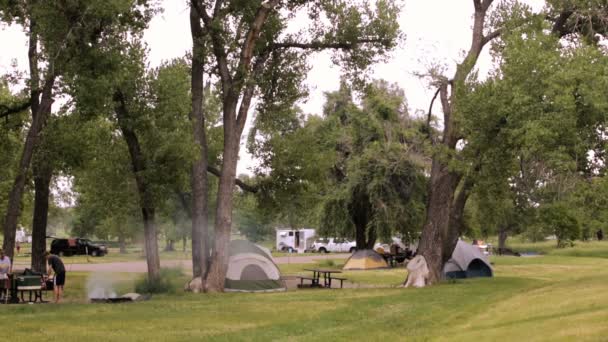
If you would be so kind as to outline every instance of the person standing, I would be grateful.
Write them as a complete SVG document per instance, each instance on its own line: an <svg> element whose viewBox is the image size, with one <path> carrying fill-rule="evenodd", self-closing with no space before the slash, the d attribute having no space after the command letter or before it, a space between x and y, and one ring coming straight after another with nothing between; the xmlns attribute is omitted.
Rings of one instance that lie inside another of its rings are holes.
<svg viewBox="0 0 608 342"><path fill-rule="evenodd" d="M5 255L4 251L0 248L0 287L3 291L3 297L4 295L3 301L4 299L5 303L8 298L9 280L9 276L12 270L12 266L11 261L9 257Z"/></svg>
<svg viewBox="0 0 608 342"><path fill-rule="evenodd" d="M54 290L55 303L59 303L63 295L65 280L66 276L65 267L61 259L57 256L52 254L47 251L44 255L46 259L49 266L48 273L50 277L51 273L51 269L54 273L54 283L53 292Z"/></svg>

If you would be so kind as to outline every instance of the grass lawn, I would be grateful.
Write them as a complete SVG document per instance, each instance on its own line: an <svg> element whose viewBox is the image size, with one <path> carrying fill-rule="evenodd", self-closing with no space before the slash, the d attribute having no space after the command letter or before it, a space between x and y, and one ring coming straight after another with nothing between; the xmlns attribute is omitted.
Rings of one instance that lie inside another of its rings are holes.
<svg viewBox="0 0 608 342"><path fill-rule="evenodd" d="M67 256L62 257L62 259L66 265L71 264L79 264L94 263L92 264L132 261L145 261L145 258L139 250L128 250L126 254L120 254L118 249L110 248L108 254L102 257L95 257L83 255ZM170 252L161 251L159 253L161 260L190 260L191 256L189 252L176 251ZM30 266L30 255L24 253L15 256L15 263L21 268Z"/></svg>
<svg viewBox="0 0 608 342"><path fill-rule="evenodd" d="M552 241L546 241L534 243L519 242L515 241L508 245L514 250L522 252L537 252L548 255L563 256L590 257L608 258L608 241L590 241L586 242L580 241L576 241L574 247L564 248L557 248L555 239Z"/></svg>
<svg viewBox="0 0 608 342"><path fill-rule="evenodd" d="M118 248L109 248L109 253L102 257L94 257L82 255L63 257L62 259L66 264L99 263L106 263L132 261L145 261L145 257L142 253L141 248L129 248L126 254L121 254ZM185 253L180 249L178 250L169 252L161 251L159 253L161 260L191 260L191 251L188 249ZM30 263L30 248L29 244L23 244L20 255L15 255L14 260L18 266L29 267ZM331 254L307 253L290 253L276 252L272 252L273 257L288 257L313 256L331 256Z"/></svg>
<svg viewBox="0 0 608 342"><path fill-rule="evenodd" d="M344 276L359 283L387 287L377 288L330 290L303 290L264 294L222 294L200 295L179 292L169 295L158 295L148 302L124 304L85 304L86 273L68 274L67 287L68 304L20 305L0 306L0 312L4 314L3 335L7 340L32 341L78 341L82 340L125 341L172 341L209 340L213 341L324 340L364 340L453 341L493 340L510 341L594 341L605 340L608 335L608 292L605 287L608 276L608 258L598 258L554 255L532 258L494 257L496 278L460 281L424 289L403 289L391 287L402 282L405 276L404 269L383 270L368 272L346 272ZM280 265L284 274L298 274L311 265ZM121 291L128 291L132 283L130 275L122 275ZM321 262L323 267L339 267L342 260Z"/></svg>

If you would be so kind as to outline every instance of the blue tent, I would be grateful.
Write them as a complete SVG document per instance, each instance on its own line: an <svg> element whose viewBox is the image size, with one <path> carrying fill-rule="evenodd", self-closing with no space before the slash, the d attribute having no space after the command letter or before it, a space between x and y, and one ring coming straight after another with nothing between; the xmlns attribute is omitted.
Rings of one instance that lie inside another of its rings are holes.
<svg viewBox="0 0 608 342"><path fill-rule="evenodd" d="M486 255L484 255L478 247L459 240L450 260L446 263L443 270L445 278L450 279L481 277L493 277L493 270Z"/></svg>

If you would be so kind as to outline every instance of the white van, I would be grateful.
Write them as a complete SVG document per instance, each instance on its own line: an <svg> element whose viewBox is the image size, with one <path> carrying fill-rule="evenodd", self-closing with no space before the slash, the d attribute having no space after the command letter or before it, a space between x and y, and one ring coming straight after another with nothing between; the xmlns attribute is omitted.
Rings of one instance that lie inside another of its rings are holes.
<svg viewBox="0 0 608 342"><path fill-rule="evenodd" d="M309 228L303 228L301 229L276 229L276 250L279 251L294 253L303 253L306 251L311 250L317 230Z"/></svg>

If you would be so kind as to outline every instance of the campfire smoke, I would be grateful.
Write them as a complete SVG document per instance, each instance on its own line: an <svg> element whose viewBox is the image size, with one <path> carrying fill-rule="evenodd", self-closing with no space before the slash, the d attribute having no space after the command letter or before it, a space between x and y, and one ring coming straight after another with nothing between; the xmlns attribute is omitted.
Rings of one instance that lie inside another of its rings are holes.
<svg viewBox="0 0 608 342"><path fill-rule="evenodd" d="M103 272L98 272L90 275L87 281L87 288L88 298L91 299L112 298L116 298L117 295L114 289L114 285L118 282L113 277L111 273Z"/></svg>

